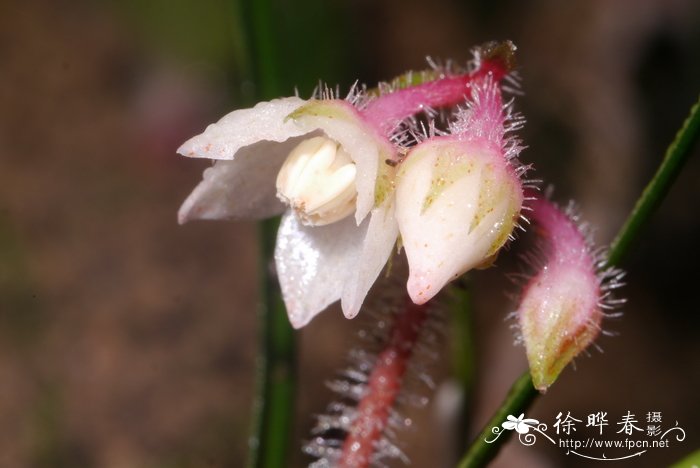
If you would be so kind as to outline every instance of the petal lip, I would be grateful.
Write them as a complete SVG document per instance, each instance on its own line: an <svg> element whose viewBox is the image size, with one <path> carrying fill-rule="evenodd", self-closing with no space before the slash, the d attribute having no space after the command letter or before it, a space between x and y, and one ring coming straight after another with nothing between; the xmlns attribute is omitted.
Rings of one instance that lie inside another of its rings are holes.
<svg viewBox="0 0 700 468"><path fill-rule="evenodd" d="M275 181L280 168L288 154L305 136L291 138L283 143L264 141L240 149L234 160L219 160L204 171L202 180L189 195L179 210L178 217L180 224L197 219L262 219L280 214L285 211L285 206L277 197Z"/></svg>
<svg viewBox="0 0 700 468"><path fill-rule="evenodd" d="M283 216L278 232L275 255L278 277L290 322L294 328L300 328L306 325L317 315L341 297L345 284L349 282L353 274L362 249L368 222L357 227L352 216L330 225L312 227L303 225L292 212L288 212Z"/></svg>
<svg viewBox="0 0 700 468"><path fill-rule="evenodd" d="M259 103L252 108L240 109L233 111L221 118L218 122L211 124L200 134L188 140L177 149L177 153L187 157L232 160L240 149L254 144L261 141L269 141L282 142L292 137L303 135L308 132L300 128L292 122L284 118L307 102L297 97L288 97Z"/></svg>
<svg viewBox="0 0 700 468"><path fill-rule="evenodd" d="M357 315L369 291L386 264L393 251L398 234L398 224L395 217L395 207L393 199L389 198L381 206L374 209L370 212L367 231L364 237L360 254L356 259L356 263L351 279L345 285L341 299L342 310L346 318L351 319Z"/></svg>

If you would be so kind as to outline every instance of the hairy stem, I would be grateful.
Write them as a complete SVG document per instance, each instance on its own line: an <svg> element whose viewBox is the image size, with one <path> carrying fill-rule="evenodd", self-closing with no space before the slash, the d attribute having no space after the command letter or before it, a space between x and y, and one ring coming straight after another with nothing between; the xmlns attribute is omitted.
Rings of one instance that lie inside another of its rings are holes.
<svg viewBox="0 0 700 468"><path fill-rule="evenodd" d="M431 70L404 75L392 81L394 91L370 102L362 112L364 117L376 128L380 128L384 134L389 134L400 121L423 110L451 106L464 102L465 96L469 95L472 84L490 75L495 82L501 81L512 70L514 47L510 42L487 44L480 48L480 56L477 68L468 73L446 76Z"/></svg>
<svg viewBox="0 0 700 468"><path fill-rule="evenodd" d="M337 466L345 468L361 468L369 466L378 441L382 436L387 424L390 413L400 389L406 369L427 314L427 306L419 306L409 302L404 310L396 315L387 346L380 354L369 378L367 392L358 405L356 418L343 445L342 454Z"/></svg>

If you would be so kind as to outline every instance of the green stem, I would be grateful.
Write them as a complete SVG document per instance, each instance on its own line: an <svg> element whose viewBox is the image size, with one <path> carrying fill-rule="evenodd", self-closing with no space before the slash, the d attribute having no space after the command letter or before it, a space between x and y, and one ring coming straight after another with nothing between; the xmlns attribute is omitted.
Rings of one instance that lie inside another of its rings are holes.
<svg viewBox="0 0 700 468"><path fill-rule="evenodd" d="M616 237L608 254L607 266L617 266L639 234L642 227L660 205L672 186L691 153L694 144L700 135L700 99L693 106L688 117L667 150L663 160L653 178L646 187L628 218ZM538 395L532 384L529 371L519 377L512 386L507 396L494 415L472 444L460 462L458 468L471 468L484 466L496 456L501 447L508 438L506 433L491 443L486 443L485 439L493 439L491 428L500 426L507 416L526 413Z"/></svg>
<svg viewBox="0 0 700 468"><path fill-rule="evenodd" d="M474 386L475 372L474 333L472 319L473 306L471 284L468 275L464 275L449 288L450 296L449 308L450 314L450 338L453 372L462 393L459 411L458 422L458 431L459 437L456 454L464 450L468 441L462 438L462 434L466 434L471 416L471 402Z"/></svg>
<svg viewBox="0 0 700 468"><path fill-rule="evenodd" d="M692 107L689 115L673 141L667 149L663 160L654 176L643 192L612 244L608 257L608 265L612 266L617 265L629 249L640 230L658 208L679 174L691 153L692 148L700 133L700 99Z"/></svg>
<svg viewBox="0 0 700 468"><path fill-rule="evenodd" d="M255 405L254 403L252 432L249 442L248 468L282 468L288 466L289 438L292 430L296 383L296 348L294 331L290 326L276 278L272 270L276 235L279 219L262 221L259 228L261 304L258 318L260 351L258 355ZM273 12L273 0L239 0L237 6L247 27L246 34L248 49L251 53L240 66L252 64L252 69L245 73L258 85L254 96L258 99L270 99L281 94L281 82L279 70L279 60Z"/></svg>
<svg viewBox="0 0 700 468"><path fill-rule="evenodd" d="M276 279L271 272L278 219L271 219L261 223L260 228L261 252L261 293L262 301L259 315L260 337L261 348L258 358L257 398L255 403L254 426L254 433L250 440L250 449L248 466L252 468L274 468L287 466L289 438L292 426L296 376L295 347L295 335L289 324L284 304L280 294Z"/></svg>
<svg viewBox="0 0 700 468"><path fill-rule="evenodd" d="M508 415L518 415L524 412L530 405L538 394L537 390L533 387L529 372L526 372L516 380L502 404L495 413L478 436L475 442L459 463L458 468L468 468L484 466L496 456L502 444L506 442L512 434L512 431L506 431L492 443L486 443L485 440L492 440L497 436L491 431L494 427L499 428Z"/></svg>
<svg viewBox="0 0 700 468"><path fill-rule="evenodd" d="M696 450L678 462L672 465L670 468L690 468L700 466L700 450Z"/></svg>
<svg viewBox="0 0 700 468"><path fill-rule="evenodd" d="M263 100L267 100L277 97L281 94L281 87L278 49L276 40L273 10L273 0L242 0L244 5L244 18L248 18L249 24L248 35L251 40L249 41L252 52L255 74L254 78L258 86L256 98Z"/></svg>

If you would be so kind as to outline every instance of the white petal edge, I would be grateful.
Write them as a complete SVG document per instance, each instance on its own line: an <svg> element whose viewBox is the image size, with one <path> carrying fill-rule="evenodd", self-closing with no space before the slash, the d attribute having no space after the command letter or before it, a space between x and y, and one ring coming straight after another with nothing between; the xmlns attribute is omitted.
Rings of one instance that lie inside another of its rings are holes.
<svg viewBox="0 0 700 468"><path fill-rule="evenodd" d="M301 328L307 324L328 306L340 298L344 287L354 273L354 269L362 251L362 243L366 235L369 222L364 222L359 227L351 217L329 225L312 227L302 225L293 213L287 212L282 218L278 232L275 253L277 273L290 322L294 328Z"/></svg>
<svg viewBox="0 0 700 468"><path fill-rule="evenodd" d="M262 141L238 150L234 160L216 160L214 165L204 171L202 180L183 203L178 213L179 224L198 219L234 219L239 218L262 219L280 214L285 211L285 205L279 201L276 195L275 179L288 154L306 135L289 139L283 143Z"/></svg>
<svg viewBox="0 0 700 468"><path fill-rule="evenodd" d="M344 315L349 319L354 318L358 313L369 291L384 267L394 248L398 234L398 226L395 216L395 207L393 197L389 197L381 206L371 210L369 224L364 240L361 254L357 259L357 263L354 269L354 274L344 289L341 300L341 304Z"/></svg>
<svg viewBox="0 0 700 468"><path fill-rule="evenodd" d="M178 148L177 152L183 156L224 160L232 160L236 154L241 148L252 145L263 140L278 142L283 142L290 138L302 135L308 132L300 128L291 121L285 120L287 116L307 102L297 97L288 97L259 103L252 108L236 110L224 116L217 122L208 126L204 132L190 139Z"/></svg>

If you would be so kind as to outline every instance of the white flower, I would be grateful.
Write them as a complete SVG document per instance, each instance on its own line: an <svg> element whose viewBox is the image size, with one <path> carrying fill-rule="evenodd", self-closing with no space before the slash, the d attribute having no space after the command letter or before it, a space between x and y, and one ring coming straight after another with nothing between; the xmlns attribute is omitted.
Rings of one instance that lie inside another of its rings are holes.
<svg viewBox="0 0 700 468"><path fill-rule="evenodd" d="M330 304L340 299L344 314L349 318L356 316L366 295L392 251L398 231L395 219L391 183L393 167L385 162L395 160L395 149L350 103L340 100L302 100L295 96L261 103L252 108L233 111L182 145L177 151L184 156L214 159L214 165L205 170L202 181L184 202L179 212L180 223L196 219L264 218L284 213L278 233L275 255L278 276L291 323L296 328L302 327Z"/></svg>
<svg viewBox="0 0 700 468"><path fill-rule="evenodd" d="M350 319L357 314L366 295L392 252L399 230L396 215L395 168L400 162L397 146L405 141L407 119L426 110L463 104L467 90L497 92L496 84L509 70L512 44L499 48L490 45L477 56L473 68L457 76L446 70L434 70L426 81L413 85L411 79L380 85L378 93L365 93L354 87L347 100L327 99L306 101L293 97L259 103L255 107L232 112L183 145L178 152L186 156L214 159L215 164L204 172L203 179L183 204L178 215L181 223L196 219L264 218L284 213L278 233L275 255L278 276L291 323L299 329L330 304L340 299L344 315ZM496 99L488 95L487 110L483 106L468 119L462 119L454 130L460 138L491 129L496 133L495 140L487 135L480 138L501 144L504 118L500 108L492 109ZM404 210L402 234L412 276L423 260L415 256L413 233L435 228L433 212L425 219L414 219ZM424 203L426 194L411 193L411 176L404 176L402 189L403 207ZM501 229L492 223L491 228L499 230L497 239L477 240L474 245L489 244L488 252L498 250L501 233L508 236L510 224ZM421 166L419 153L435 142L427 141L414 149L408 160L408 166ZM448 196L434 202L434 211L442 211ZM410 296L419 304L429 297L412 293L409 285ZM448 280L433 283L432 297ZM459 271L448 271L436 265L449 278ZM484 228L477 227L473 239L484 233ZM487 89L478 84L489 79L491 87ZM500 171L496 170L495 184L501 182ZM455 186L466 185L457 180ZM481 173L488 175L488 166Z"/></svg>

